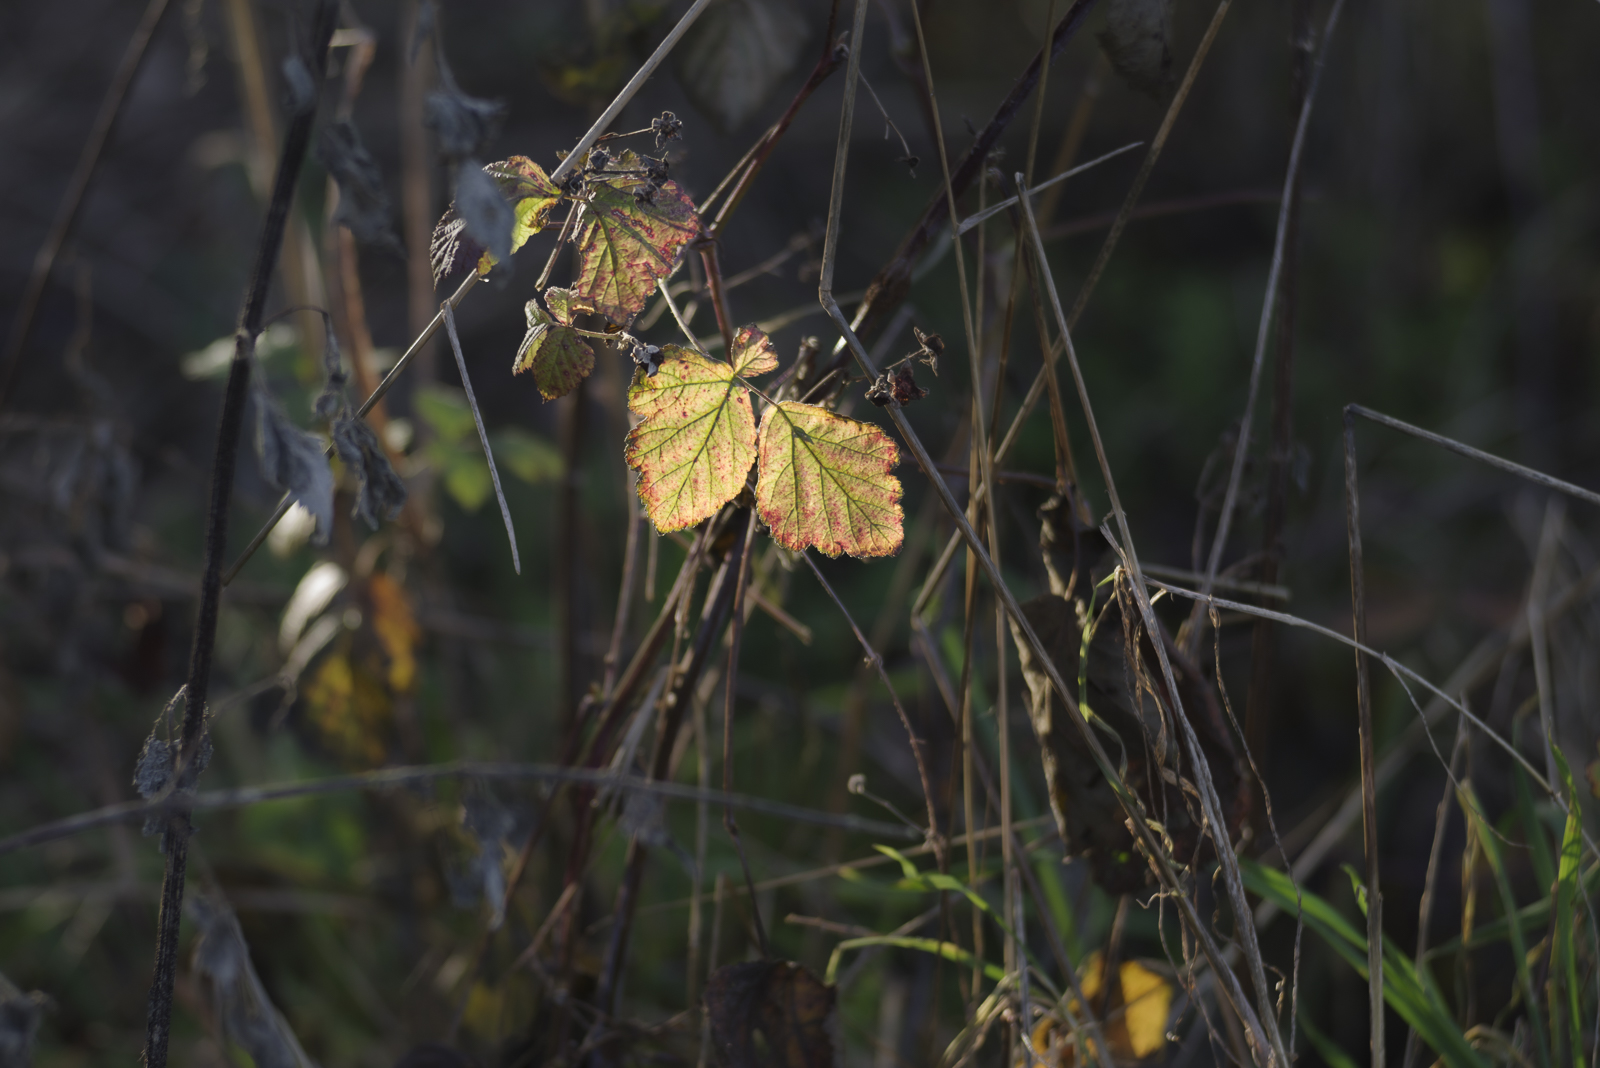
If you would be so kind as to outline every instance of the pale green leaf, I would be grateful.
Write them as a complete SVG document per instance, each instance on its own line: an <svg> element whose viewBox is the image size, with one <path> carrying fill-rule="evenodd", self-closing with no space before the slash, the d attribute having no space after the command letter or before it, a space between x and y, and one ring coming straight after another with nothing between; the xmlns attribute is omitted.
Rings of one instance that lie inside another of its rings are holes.
<svg viewBox="0 0 1600 1068"><path fill-rule="evenodd" d="M756 431L748 390L736 383L732 366L677 346L663 346L664 359L655 377L638 372L629 393L629 409L642 418L629 434L626 453L627 464L639 471L638 493L658 531L667 532L691 526L712 515L741 490L756 454Z"/></svg>
<svg viewBox="0 0 1600 1068"><path fill-rule="evenodd" d="M882 430L815 406L789 401L767 409L760 430L756 498L761 517L778 543L796 552L812 546L829 556L875 557L896 554L903 540L902 488L892 472L898 461L898 448Z"/></svg>

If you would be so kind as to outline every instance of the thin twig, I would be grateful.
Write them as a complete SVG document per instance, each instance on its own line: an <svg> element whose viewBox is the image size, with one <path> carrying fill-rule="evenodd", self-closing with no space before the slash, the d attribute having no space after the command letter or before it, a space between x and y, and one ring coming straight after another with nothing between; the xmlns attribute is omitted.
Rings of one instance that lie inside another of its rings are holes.
<svg viewBox="0 0 1600 1068"><path fill-rule="evenodd" d="M114 824L137 822L165 814L238 808L267 802L358 790L379 790L441 779L472 778L576 784L623 792L652 794L672 801L726 803L740 810L821 826L839 826L858 834L905 840L918 837L900 824L824 812L757 797L620 774L608 770L529 763L457 761L432 765L389 768L371 772L297 782L186 794L177 792L147 801L118 803L36 827L0 840L0 855Z"/></svg>
<svg viewBox="0 0 1600 1068"><path fill-rule="evenodd" d="M744 622L744 590L749 578L751 543L756 532L757 514L752 508L748 513L747 528L742 540L736 575L724 699L723 736L723 791L731 795L733 779L732 744L733 719L736 701L738 663ZM740 832L730 804L724 807L724 825L736 847L745 881L751 897L750 905L759 949L763 958L771 958L771 952L754 889L754 883Z"/></svg>
<svg viewBox="0 0 1600 1068"><path fill-rule="evenodd" d="M4 353L0 355L0 409L6 403L36 316L37 310L58 256L75 223L96 168L117 121L130 86L140 70L151 39L168 8L170 0L149 0L108 86L44 242L36 254L26 286L15 311Z"/></svg>
<svg viewBox="0 0 1600 1068"><path fill-rule="evenodd" d="M314 94L291 119L285 137L271 198L259 238L235 336L235 347L218 427L207 510L201 592L185 691L185 709L172 783L186 783L205 730L206 707L218 621L231 497L255 347L272 278L282 244L299 172L309 148L317 101ZM166 1068L180 919L182 910L191 826L188 811L167 813L164 836L165 860L154 969L149 998L145 1060L146 1068ZM338 8L331 0L321 0L314 18L309 59L313 86L321 87Z"/></svg>
<svg viewBox="0 0 1600 1068"><path fill-rule="evenodd" d="M490 472L494 489L508 538L515 572L520 575L520 558L514 526L500 480L485 426L477 403L456 329L452 303L448 299L441 304L441 309L469 407L471 411Z"/></svg>
<svg viewBox="0 0 1600 1068"><path fill-rule="evenodd" d="M1143 145L1142 141L1135 141L1106 153L1094 159L1032 186L1028 191L1030 197L1040 192L1051 188L1068 179ZM957 235L962 235L992 217L1015 206L1018 202L1018 197L1013 195L961 220L956 229Z"/></svg>

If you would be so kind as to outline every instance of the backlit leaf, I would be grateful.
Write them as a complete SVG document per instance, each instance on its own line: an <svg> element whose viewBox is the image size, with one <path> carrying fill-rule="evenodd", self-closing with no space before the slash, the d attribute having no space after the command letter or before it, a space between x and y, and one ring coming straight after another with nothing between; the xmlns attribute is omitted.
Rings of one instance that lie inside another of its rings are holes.
<svg viewBox="0 0 1600 1068"><path fill-rule="evenodd" d="M518 351L513 368L514 373L530 371L541 394L547 400L558 398L575 389L594 367L594 352L580 335L544 310L536 300L529 300L525 307L527 331Z"/></svg>
<svg viewBox="0 0 1600 1068"><path fill-rule="evenodd" d="M370 606L372 630L387 657L387 681L390 689L397 694L409 692L414 685L416 674L415 649L421 637L421 630L415 619L410 601L403 587L385 572L374 572L368 580L366 594Z"/></svg>
<svg viewBox="0 0 1600 1068"><path fill-rule="evenodd" d="M563 197L539 165L524 156L513 156L506 160L485 165L481 171L491 179L510 208L508 254L513 253L548 223L550 212ZM436 283L471 264L483 275L498 261L495 254L469 232L468 220L453 202L436 225L430 243L430 258ZM469 177L464 169L461 178Z"/></svg>
<svg viewBox="0 0 1600 1068"><path fill-rule="evenodd" d="M731 361L736 373L745 376L763 374L776 369L778 362L776 353L767 334L754 325L748 325L740 328L735 336Z"/></svg>
<svg viewBox="0 0 1600 1068"><path fill-rule="evenodd" d="M691 526L710 516L740 491L756 455L756 429L748 391L736 382L732 366L676 346L664 346L664 361L654 377L637 372L629 394L629 409L642 418L629 434L625 460L640 473L638 493L657 529L663 533Z"/></svg>
<svg viewBox="0 0 1600 1068"><path fill-rule="evenodd" d="M760 429L756 498L761 518L779 543L796 552L813 545L829 557L845 553L857 557L894 555L903 542L903 514L900 506L901 484L892 472L898 461L898 446L877 427L841 416L820 407L788 401L766 410Z"/></svg>
<svg viewBox="0 0 1600 1068"><path fill-rule="evenodd" d="M576 241L579 255L578 275L572 287L573 293L592 308L618 324L627 324L643 309L659 279L671 270L680 249L699 233L699 221L689 197L676 182L667 179L656 186L643 177L607 174L605 178L591 183ZM614 168L634 169L638 159L629 151L618 158Z"/></svg>

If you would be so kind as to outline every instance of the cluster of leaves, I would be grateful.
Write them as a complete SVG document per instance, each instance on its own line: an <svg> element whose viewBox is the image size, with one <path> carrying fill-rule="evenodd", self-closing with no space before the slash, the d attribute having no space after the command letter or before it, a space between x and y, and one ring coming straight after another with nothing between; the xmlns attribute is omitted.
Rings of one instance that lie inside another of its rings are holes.
<svg viewBox="0 0 1600 1068"><path fill-rule="evenodd" d="M903 539L897 447L880 429L808 403L768 400L757 425L748 379L777 370L778 361L768 336L752 325L739 330L727 363L678 345L651 346L625 332L703 229L689 196L667 174L666 160L596 146L559 186L532 160L519 156L485 167L515 219L507 246L512 253L550 224L553 211L564 199L574 206L562 229L577 249L577 267L569 287L551 287L525 305L527 329L512 366L515 373L529 372L544 399L570 394L593 370L596 355L588 339L613 339L628 346L637 368L627 402L639 421L628 437L626 460L639 474L638 493L659 532L689 528L711 517L749 486L762 520L780 545L797 552L813 546L828 555L881 556L897 553ZM468 218L454 204L435 228L431 251L436 279L469 266L484 275L503 258L475 238ZM888 398L904 404L922 395L904 365ZM679 124L669 113L651 126L659 141L676 137ZM603 331L579 327L579 315L591 315Z"/></svg>

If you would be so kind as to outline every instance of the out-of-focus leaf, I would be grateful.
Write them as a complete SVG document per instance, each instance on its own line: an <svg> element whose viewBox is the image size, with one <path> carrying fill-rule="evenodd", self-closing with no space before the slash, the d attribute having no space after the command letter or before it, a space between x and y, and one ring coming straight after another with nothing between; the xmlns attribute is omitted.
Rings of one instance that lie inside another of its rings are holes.
<svg viewBox="0 0 1600 1068"><path fill-rule="evenodd" d="M408 1049L395 1063L394 1068L476 1068L476 1063L464 1053L451 1047L435 1043L423 1043Z"/></svg>
<svg viewBox="0 0 1600 1068"><path fill-rule="evenodd" d="M237 919L224 901L202 896L191 899L190 911L200 931L193 962L195 971L210 981L217 1015L226 1038L247 1052L257 1068L316 1068L316 1063L307 1055L285 1019L270 1000L252 963Z"/></svg>
<svg viewBox="0 0 1600 1068"><path fill-rule="evenodd" d="M798 552L812 545L828 556L874 557L896 554L904 540L900 482L892 472L898 461L898 446L878 427L843 417L820 407L789 401L767 408L760 429L756 499L761 518L780 545Z"/></svg>
<svg viewBox="0 0 1600 1068"><path fill-rule="evenodd" d="M456 175L455 198L452 208L465 225L465 235L482 248L490 259L485 263L480 256L479 273L485 273L493 263L508 259L512 250L512 233L516 223L516 216L497 183L476 160L466 159L460 164Z"/></svg>
<svg viewBox="0 0 1600 1068"><path fill-rule="evenodd" d="M556 481L562 477L565 467L561 453L550 443L518 427L506 427L492 434L496 454L503 466L522 481L532 485Z"/></svg>
<svg viewBox="0 0 1600 1068"><path fill-rule="evenodd" d="M380 169L364 146L354 125L348 120L337 120L324 127L318 142L317 157L339 185L339 201L333 217L335 224L344 224L361 243L399 253L402 248L393 228L391 204L383 185Z"/></svg>
<svg viewBox="0 0 1600 1068"><path fill-rule="evenodd" d="M734 367L676 346L664 346L665 359L654 378L637 372L628 397L629 408L642 419L629 433L625 459L640 475L637 492L657 530L664 533L685 528L704 520L740 492L756 454L756 431L748 390L736 382Z"/></svg>
<svg viewBox="0 0 1600 1068"><path fill-rule="evenodd" d="M387 755L389 730L392 723L393 700L382 677L352 655L352 639L347 635L337 642L311 673L300 692L306 703L309 721L330 751L351 766L372 767L380 765Z"/></svg>
<svg viewBox="0 0 1600 1068"><path fill-rule="evenodd" d="M1121 962L1118 969L1120 989L1110 1005L1100 1007L1100 1015L1107 1020L1105 1027L1106 1040L1119 1057L1145 1058L1159 1052L1166 1043L1167 1021L1175 990L1167 979L1134 960ZM1079 970L1082 993L1093 1003L1100 998L1105 973L1104 958L1097 950ZM1125 1009L1116 1020L1112 1018L1119 1007Z"/></svg>
<svg viewBox="0 0 1600 1068"><path fill-rule="evenodd" d="M829 1068L836 1063L831 1020L836 1000L837 989L821 982L804 967L790 961L758 961L725 966L714 972L704 995L714 1047L724 1068Z"/></svg>
<svg viewBox="0 0 1600 1068"><path fill-rule="evenodd" d="M547 400L556 399L572 391L589 375L594 365L594 352L579 334L544 310L536 299L525 304L527 331L518 351L513 367L513 373L531 372L541 395Z"/></svg>
<svg viewBox="0 0 1600 1068"><path fill-rule="evenodd" d="M475 155L498 129L505 112L504 102L472 97L464 93L457 84L441 53L439 59L440 88L429 93L425 105L425 125L435 133L440 154L448 158L457 159Z"/></svg>
<svg viewBox="0 0 1600 1068"><path fill-rule="evenodd" d="M311 541L318 545L326 544L332 524L334 480L320 439L295 425L263 388L258 387L256 393L257 423L256 446L263 477L275 488L288 491L292 498L315 517L317 527Z"/></svg>
<svg viewBox="0 0 1600 1068"><path fill-rule="evenodd" d="M646 177L606 174L590 184L577 239L580 266L571 291L588 306L619 325L627 325L644 307L659 280L670 271L681 249L698 234L701 225L690 198L676 182L669 180L656 183ZM641 160L631 152L621 153L613 169L640 170Z"/></svg>
<svg viewBox="0 0 1600 1068"><path fill-rule="evenodd" d="M470 409L467 407L464 392L457 388L436 384L427 384L419 387L414 394L413 403L420 418L429 426L437 440L454 443L475 433L475 426Z"/></svg>
<svg viewBox="0 0 1600 1068"><path fill-rule="evenodd" d="M706 11L687 32L674 54L676 74L691 101L725 133L739 127L757 112L774 89L794 68L807 37L806 22L787 0L721 0Z"/></svg>
<svg viewBox="0 0 1600 1068"><path fill-rule="evenodd" d="M44 1006L49 999L37 990L26 994L0 973L0 1064L10 1068L29 1068L32 1062L32 1053Z"/></svg>
<svg viewBox="0 0 1600 1068"><path fill-rule="evenodd" d="M353 514L360 516L373 530L378 528L380 520L392 520L400 513L407 495L406 486L392 466L376 434L366 422L347 410L333 425L333 442L342 461L357 474L358 492Z"/></svg>
<svg viewBox="0 0 1600 1068"><path fill-rule="evenodd" d="M1107 9L1106 26L1097 37L1116 71L1136 90L1158 98L1165 94L1171 82L1172 59L1170 49L1172 0L1114 0Z"/></svg>
<svg viewBox="0 0 1600 1068"><path fill-rule="evenodd" d="M235 334L230 333L212 341L204 347L186 354L180 362L181 374L191 380L202 380L221 377L227 373L236 350ZM255 356L257 364L270 363L287 354L291 355L299 351L299 333L292 324L281 320L267 326L257 338Z"/></svg>
<svg viewBox="0 0 1600 1068"><path fill-rule="evenodd" d="M388 660L386 680L390 689L397 694L409 692L415 684L416 672L415 649L421 637L421 630L416 621L410 601L403 587L385 572L375 572L368 579L365 592L370 611L368 620Z"/></svg>
<svg viewBox="0 0 1600 1068"><path fill-rule="evenodd" d="M348 573L334 561L320 561L308 569L297 584L282 614L278 639L280 653L287 655L297 642L312 619L323 612L348 581Z"/></svg>

